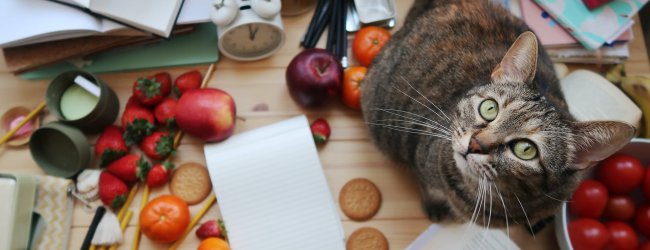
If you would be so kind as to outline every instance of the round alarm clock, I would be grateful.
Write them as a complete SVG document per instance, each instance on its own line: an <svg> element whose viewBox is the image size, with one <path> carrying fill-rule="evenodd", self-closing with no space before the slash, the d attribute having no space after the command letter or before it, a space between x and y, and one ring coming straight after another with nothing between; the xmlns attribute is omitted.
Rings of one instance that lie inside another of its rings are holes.
<svg viewBox="0 0 650 250"><path fill-rule="evenodd" d="M222 54L233 59L243 61L251 61L265 58L277 52L284 44L286 38L280 14L281 4L280 0L214 0L211 15L212 21L217 25L218 41L218 46Z"/></svg>

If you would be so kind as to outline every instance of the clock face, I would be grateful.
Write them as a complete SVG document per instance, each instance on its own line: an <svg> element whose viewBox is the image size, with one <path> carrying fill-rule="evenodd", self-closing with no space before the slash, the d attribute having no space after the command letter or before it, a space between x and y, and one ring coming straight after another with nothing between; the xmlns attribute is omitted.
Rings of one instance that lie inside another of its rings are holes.
<svg viewBox="0 0 650 250"><path fill-rule="evenodd" d="M252 58L261 56L271 52L281 45L282 41L282 31L275 26L263 23L248 23L231 29L221 36L221 42L223 50L231 55L242 58Z"/></svg>

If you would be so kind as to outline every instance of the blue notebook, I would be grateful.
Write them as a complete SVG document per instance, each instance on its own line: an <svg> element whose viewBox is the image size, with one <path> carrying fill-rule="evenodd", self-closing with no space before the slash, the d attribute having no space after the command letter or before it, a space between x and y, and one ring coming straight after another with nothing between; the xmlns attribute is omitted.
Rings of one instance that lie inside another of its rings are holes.
<svg viewBox="0 0 650 250"><path fill-rule="evenodd" d="M216 26L211 23L203 23L197 25L194 31L189 34L181 35L167 40L152 44L115 50L99 54L90 59L91 64L82 66L80 69L96 74L113 72L188 65L207 64L218 61L219 57L219 53L217 43L217 37ZM22 78L30 80L52 78L62 72L80 68L72 64L65 62L26 73L21 75Z"/></svg>
<svg viewBox="0 0 650 250"><path fill-rule="evenodd" d="M591 11L585 6L581 0L534 0L545 10L573 36L588 49L597 49L606 43L611 43L633 24L632 18L648 0L615 0Z"/></svg>

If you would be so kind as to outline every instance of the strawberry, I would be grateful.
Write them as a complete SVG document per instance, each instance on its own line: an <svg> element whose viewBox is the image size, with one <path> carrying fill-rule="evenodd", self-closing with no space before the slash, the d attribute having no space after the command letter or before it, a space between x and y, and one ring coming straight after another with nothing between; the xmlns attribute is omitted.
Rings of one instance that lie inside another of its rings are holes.
<svg viewBox="0 0 650 250"><path fill-rule="evenodd" d="M130 108L131 107L135 106L138 107L144 107L140 102L136 96L132 95L128 100L125 107L125 110Z"/></svg>
<svg viewBox="0 0 650 250"><path fill-rule="evenodd" d="M107 171L124 181L130 183L139 180L144 181L151 166L144 157L136 154L129 154L113 162L107 166L106 171Z"/></svg>
<svg viewBox="0 0 650 250"><path fill-rule="evenodd" d="M169 95L171 91L171 78L169 74L165 72L161 72L163 73L158 73L152 76L144 77L139 78L133 85L133 95L136 96L140 103L146 106L153 106L160 102L165 97Z"/></svg>
<svg viewBox="0 0 650 250"><path fill-rule="evenodd" d="M122 126L124 130L123 137L125 141L128 146L138 143L146 136L152 133L154 129L155 119L153 113L149 110L141 106L131 105L125 109L122 118Z"/></svg>
<svg viewBox="0 0 650 250"><path fill-rule="evenodd" d="M175 166L170 162L166 162L161 164L155 164L148 173L146 181L148 186L151 188L161 186L165 184L169 180L171 171Z"/></svg>
<svg viewBox="0 0 650 250"><path fill-rule="evenodd" d="M202 240L206 238L213 237L218 237L224 239L225 239L226 235L226 232L225 227L222 220L210 220L200 225L200 226L196 231L195 233L198 238Z"/></svg>
<svg viewBox="0 0 650 250"><path fill-rule="evenodd" d="M114 209L117 209L122 206L126 199L129 191L127 185L121 180L110 173L106 171L102 171L99 178L99 189L98 193L100 198L104 205L108 206Z"/></svg>
<svg viewBox="0 0 650 250"><path fill-rule="evenodd" d="M163 160L175 152L173 145L173 136L167 132L160 131L156 131L144 138L140 144L140 149L150 158L154 160Z"/></svg>
<svg viewBox="0 0 650 250"><path fill-rule="evenodd" d="M317 144L321 144L326 142L328 139L331 133L331 131L330 127L328 123L325 119L318 119L311 124L311 129L314 139Z"/></svg>
<svg viewBox="0 0 650 250"><path fill-rule="evenodd" d="M171 129L176 127L175 118L175 111L177 102L174 98L166 98L155 107L154 112L155 117L158 123L162 124Z"/></svg>
<svg viewBox="0 0 650 250"><path fill-rule="evenodd" d="M195 70L184 73L175 79L175 84L174 89L174 93L179 97L188 90L193 89L199 89L202 82L202 76L200 72Z"/></svg>
<svg viewBox="0 0 650 250"><path fill-rule="evenodd" d="M95 156L100 160L100 166L105 166L111 162L127 154L129 150L122 136L123 132L119 127L113 125L105 128L102 133L97 140L95 148Z"/></svg>

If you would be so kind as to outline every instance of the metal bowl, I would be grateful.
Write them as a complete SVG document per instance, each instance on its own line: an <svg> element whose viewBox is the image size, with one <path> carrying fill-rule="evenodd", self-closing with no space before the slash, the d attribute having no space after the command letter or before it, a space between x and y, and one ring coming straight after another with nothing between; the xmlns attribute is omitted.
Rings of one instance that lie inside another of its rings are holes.
<svg viewBox="0 0 650 250"><path fill-rule="evenodd" d="M568 224L572 218L567 211L567 206L565 202L562 206L560 211L556 214L555 227L556 236L560 249L565 250L573 250L569 237L568 228ZM627 154L635 157L641 161L644 166L650 165L650 140L646 139L638 138L634 138L629 144L619 151L619 153ZM586 175L590 176L591 172Z"/></svg>

